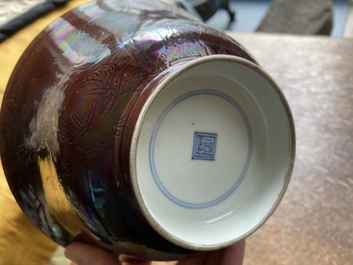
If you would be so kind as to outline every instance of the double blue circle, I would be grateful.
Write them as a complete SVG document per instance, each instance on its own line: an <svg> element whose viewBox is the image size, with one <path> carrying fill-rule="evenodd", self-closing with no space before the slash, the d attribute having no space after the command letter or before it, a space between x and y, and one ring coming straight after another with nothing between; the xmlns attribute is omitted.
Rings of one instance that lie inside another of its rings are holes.
<svg viewBox="0 0 353 265"><path fill-rule="evenodd" d="M158 119L155 126L150 140L149 149L149 163L151 172L154 180L159 189L169 200L178 205L185 208L195 209L199 209L208 208L217 204L223 201L231 195L238 187L241 183L245 176L248 170L252 155L252 136L250 124L247 117L245 113L241 107L236 101L225 94L217 91L204 89L206 90L199 90L188 93L183 95L175 100L170 104L166 108ZM248 145L247 156L246 161L240 176L232 187L228 190L222 195L217 198L207 202L201 203L192 203L184 201L178 198L171 194L168 190L163 184L159 177L155 166L154 155L154 150L155 146L156 136L161 125L164 119L171 109L184 100L198 95L210 95L219 97L224 100L230 103L240 114L242 118L246 128L248 137Z"/></svg>

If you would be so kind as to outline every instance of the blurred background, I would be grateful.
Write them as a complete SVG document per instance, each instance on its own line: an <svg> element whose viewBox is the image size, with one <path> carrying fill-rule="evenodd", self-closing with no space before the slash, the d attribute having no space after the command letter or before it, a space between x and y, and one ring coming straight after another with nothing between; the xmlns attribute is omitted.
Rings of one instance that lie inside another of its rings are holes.
<svg viewBox="0 0 353 265"><path fill-rule="evenodd" d="M176 2L195 7L202 11L216 7L217 11L209 19L208 16L215 10L210 10L203 19L208 24L218 29L245 32L263 31L272 32L303 34L309 35L314 34L330 35L336 37L353 37L353 0L251 0L173 0ZM55 2L76 1L74 0L0 0L0 26L4 25L10 20L27 11L34 6L46 2ZM235 13L234 20L230 21L230 17L228 13L222 6L229 5L229 8Z"/></svg>
<svg viewBox="0 0 353 265"><path fill-rule="evenodd" d="M340 37L353 37L353 34L345 31L349 31L349 24L352 24L353 14L352 8L353 4L353 0L332 0L328 1L322 0L307 0L303 1L291 0L278 1L264 0L230 0L230 7L236 11L235 20L229 24L229 29L231 30L243 32L253 32L257 30L265 16L269 15L271 4L276 5L283 4L283 13L275 14L273 19L278 21L288 19L292 15L288 12L292 11L295 14L293 6L297 6L301 4L305 4L300 14L297 14L297 20L311 12L319 12L327 8L328 2L332 2L333 6L332 7L333 25L331 33L331 36ZM225 10L219 10L215 16L209 21L218 27L222 27L221 23L228 18ZM285 8L285 2L287 2L287 8ZM312 10L306 10L310 8L311 6ZM314 5L310 5L311 2Z"/></svg>

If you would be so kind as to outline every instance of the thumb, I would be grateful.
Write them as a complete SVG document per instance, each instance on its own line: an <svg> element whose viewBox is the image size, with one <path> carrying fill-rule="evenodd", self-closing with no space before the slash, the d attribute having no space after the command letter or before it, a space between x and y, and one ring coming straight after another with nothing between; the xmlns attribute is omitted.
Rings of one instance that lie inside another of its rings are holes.
<svg viewBox="0 0 353 265"><path fill-rule="evenodd" d="M112 254L107 251L79 242L74 242L67 246L65 250L65 256L72 261L79 265L119 265L123 264L118 260L118 258L113 256Z"/></svg>

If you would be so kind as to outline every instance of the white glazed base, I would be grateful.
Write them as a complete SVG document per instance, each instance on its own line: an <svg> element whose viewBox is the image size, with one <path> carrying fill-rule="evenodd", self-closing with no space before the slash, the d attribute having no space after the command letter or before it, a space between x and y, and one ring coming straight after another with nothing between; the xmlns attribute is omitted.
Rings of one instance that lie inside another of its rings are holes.
<svg viewBox="0 0 353 265"><path fill-rule="evenodd" d="M155 90L143 108L136 125L133 137L130 161L134 189L144 215L153 228L170 241L182 247L198 250L208 250L224 247L244 238L261 226L274 210L283 195L289 181L294 159L294 128L289 110L285 101L274 82L257 66L245 60L233 56L215 55L200 58L184 65L165 79Z"/></svg>

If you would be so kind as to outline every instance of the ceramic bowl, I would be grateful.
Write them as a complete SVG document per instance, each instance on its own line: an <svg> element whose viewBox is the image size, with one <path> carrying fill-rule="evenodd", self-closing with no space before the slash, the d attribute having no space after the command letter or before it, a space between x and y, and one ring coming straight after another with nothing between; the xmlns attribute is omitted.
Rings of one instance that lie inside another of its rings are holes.
<svg viewBox="0 0 353 265"><path fill-rule="evenodd" d="M218 249L228 246L248 236L263 224L279 203L288 185L294 161L295 139L293 120L286 100L276 84L243 47L223 33L206 26L171 4L155 1L104 0L83 5L58 18L36 37L24 53L13 72L4 95L0 117L0 148L3 167L10 187L19 205L32 222L51 239L64 246L77 239L119 253L123 253L147 259L164 260L179 259L197 252Z"/></svg>

